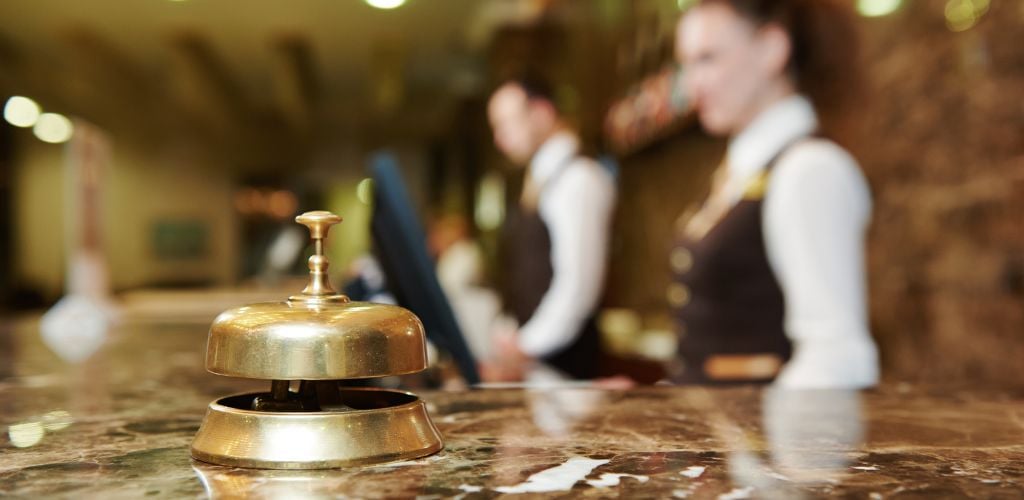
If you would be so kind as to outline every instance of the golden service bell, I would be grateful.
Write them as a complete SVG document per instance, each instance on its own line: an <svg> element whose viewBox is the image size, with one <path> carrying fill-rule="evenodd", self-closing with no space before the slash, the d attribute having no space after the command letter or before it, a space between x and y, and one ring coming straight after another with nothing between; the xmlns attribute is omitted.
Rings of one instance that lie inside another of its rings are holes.
<svg viewBox="0 0 1024 500"><path fill-rule="evenodd" d="M412 393L374 388L342 387L339 381L408 374L425 370L427 363L424 329L418 317L402 307L351 301L331 288L327 275L328 262L322 249L330 227L342 219L327 211L313 211L298 216L295 221L308 227L316 250L309 260L310 281L303 291L282 302L257 303L226 311L216 318L209 331L206 359L206 370L219 375L271 380L270 392L233 395L212 401L190 448L193 459L225 466L272 469L323 469L410 459L432 454L443 448L442 438L430 419L423 401Z"/></svg>

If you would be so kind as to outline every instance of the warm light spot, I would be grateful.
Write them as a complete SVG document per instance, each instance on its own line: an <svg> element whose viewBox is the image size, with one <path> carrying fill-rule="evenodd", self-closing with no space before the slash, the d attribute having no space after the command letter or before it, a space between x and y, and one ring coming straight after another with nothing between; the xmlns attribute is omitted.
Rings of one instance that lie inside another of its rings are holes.
<svg viewBox="0 0 1024 500"><path fill-rule="evenodd" d="M902 6L904 0L858 0L856 6L858 11L862 16L869 17L879 17L886 16L893 13Z"/></svg>
<svg viewBox="0 0 1024 500"><path fill-rule="evenodd" d="M973 27L981 17L988 11L989 5L989 0L949 0L946 4L944 12L948 28L953 31L958 32L965 31Z"/></svg>
<svg viewBox="0 0 1024 500"><path fill-rule="evenodd" d="M285 219L293 215L297 209L298 205L296 197L292 192L285 190L278 190L273 192L268 196L267 205L269 214L273 217L279 219Z"/></svg>
<svg viewBox="0 0 1024 500"><path fill-rule="evenodd" d="M13 96L7 100L4 110L4 117L7 122L15 126L25 128L35 125L40 116L41 111L39 106L36 102L29 98L21 96Z"/></svg>
<svg viewBox="0 0 1024 500"><path fill-rule="evenodd" d="M257 189L251 188L245 188L235 193L234 198L234 204L237 211L243 215L253 215L264 210L265 203L262 195Z"/></svg>
<svg viewBox="0 0 1024 500"><path fill-rule="evenodd" d="M53 143L62 143L68 141L71 137L73 133L73 126L70 120L62 115L55 113L42 113L36 122L33 131L36 137L44 142Z"/></svg>
<svg viewBox="0 0 1024 500"><path fill-rule="evenodd" d="M382 9L394 9L404 5L406 0L365 0L367 4L375 8Z"/></svg>
<svg viewBox="0 0 1024 500"><path fill-rule="evenodd" d="M697 0L677 0L677 6L679 10L684 11L695 5Z"/></svg>
<svg viewBox="0 0 1024 500"><path fill-rule="evenodd" d="M19 448L25 448L33 446L39 443L45 434L45 430L41 422L35 421L31 422L19 423L10 425L8 429L8 434L12 445Z"/></svg>
<svg viewBox="0 0 1024 500"><path fill-rule="evenodd" d="M505 184L503 179L500 175L492 173L488 175L482 180L478 190L477 203L474 212L474 219L479 228L485 230L493 230L499 228L505 217Z"/></svg>
<svg viewBox="0 0 1024 500"><path fill-rule="evenodd" d="M73 419L70 413L64 410L55 410L47 413L42 417L43 425L46 431L56 431L64 429L68 427L73 423Z"/></svg>
<svg viewBox="0 0 1024 500"><path fill-rule="evenodd" d="M356 185L356 195L358 200L365 205L371 204L373 195L373 182L371 178L364 178Z"/></svg>

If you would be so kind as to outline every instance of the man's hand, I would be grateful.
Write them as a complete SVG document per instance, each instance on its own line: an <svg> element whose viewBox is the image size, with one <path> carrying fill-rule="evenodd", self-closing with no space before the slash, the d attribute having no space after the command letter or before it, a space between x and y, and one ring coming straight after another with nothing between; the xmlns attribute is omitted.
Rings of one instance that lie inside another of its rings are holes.
<svg viewBox="0 0 1024 500"><path fill-rule="evenodd" d="M533 360L520 350L518 344L518 331L509 329L496 331L494 338L494 346L492 359L480 365L482 379L488 382L518 382L524 379L526 370Z"/></svg>

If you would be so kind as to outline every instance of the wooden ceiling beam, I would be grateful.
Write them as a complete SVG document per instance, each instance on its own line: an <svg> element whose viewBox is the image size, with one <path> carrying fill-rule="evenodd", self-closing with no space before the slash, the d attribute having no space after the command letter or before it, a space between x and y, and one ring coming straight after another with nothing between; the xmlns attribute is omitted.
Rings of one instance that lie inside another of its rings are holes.
<svg viewBox="0 0 1024 500"><path fill-rule="evenodd" d="M172 77L172 93L177 101L192 118L206 125L221 140L243 141L253 122L259 118L245 96L244 88L236 81L226 63L214 50L206 38L194 33L181 33L173 38L171 44L174 57L174 66L169 73Z"/></svg>
<svg viewBox="0 0 1024 500"><path fill-rule="evenodd" d="M62 51L62 66L58 66L60 77L56 78L67 101L74 103L75 113L93 122L106 127L119 134L151 134L166 128L166 106L165 91L154 76L108 41L90 29L77 27L63 32L61 38L67 50Z"/></svg>
<svg viewBox="0 0 1024 500"><path fill-rule="evenodd" d="M305 38L293 35L278 38L273 44L274 56L272 71L276 105L280 110L286 121L297 135L307 136L318 120L317 114L320 110L322 88L320 76L309 43Z"/></svg>

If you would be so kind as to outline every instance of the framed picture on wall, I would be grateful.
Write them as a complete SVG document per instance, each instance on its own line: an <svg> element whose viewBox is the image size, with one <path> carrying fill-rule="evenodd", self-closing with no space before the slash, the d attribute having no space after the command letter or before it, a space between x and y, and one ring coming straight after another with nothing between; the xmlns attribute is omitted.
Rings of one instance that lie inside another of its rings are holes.
<svg viewBox="0 0 1024 500"><path fill-rule="evenodd" d="M159 219L152 223L151 232L151 248L155 257L162 260L197 260L205 258L209 250L208 233L208 227L204 221L197 219Z"/></svg>

